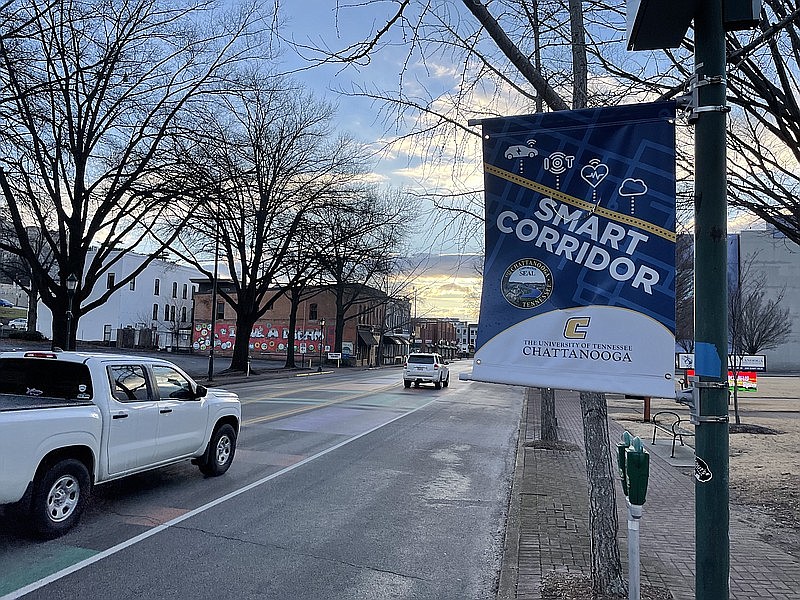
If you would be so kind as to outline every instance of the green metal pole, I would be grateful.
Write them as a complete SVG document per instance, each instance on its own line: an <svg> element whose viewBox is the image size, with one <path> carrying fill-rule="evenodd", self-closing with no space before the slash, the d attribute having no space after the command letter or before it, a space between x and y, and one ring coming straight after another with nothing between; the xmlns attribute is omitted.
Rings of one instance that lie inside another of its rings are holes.
<svg viewBox="0 0 800 600"><path fill-rule="evenodd" d="M695 19L695 67L699 82L695 146L695 339L696 373L700 378L698 421L696 425L696 600L727 600L729 596L729 467L727 357L727 236L726 155L725 69L725 35L722 22L722 0L706 0L697 3Z"/></svg>

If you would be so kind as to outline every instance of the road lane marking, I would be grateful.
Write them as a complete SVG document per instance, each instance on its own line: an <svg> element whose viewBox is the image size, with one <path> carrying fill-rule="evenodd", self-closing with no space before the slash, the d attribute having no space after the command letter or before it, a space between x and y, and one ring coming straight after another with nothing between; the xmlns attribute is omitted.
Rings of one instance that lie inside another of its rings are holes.
<svg viewBox="0 0 800 600"><path fill-rule="evenodd" d="M206 511L324 456L376 431L381 428L424 408L437 401L438 397L431 400L422 405L359 434L353 436L287 467L236 490L151 529L99 553L3 596L0 600L14 600L81 570L160 533Z"/></svg>
<svg viewBox="0 0 800 600"><path fill-rule="evenodd" d="M288 409L280 412L244 420L242 423L243 427L261 423L268 422L327 407L349 401L374 395L395 386L389 385L363 392L352 393L341 398L327 401L321 401L317 404L302 405L295 408ZM276 399L276 397L270 397L270 399Z"/></svg>

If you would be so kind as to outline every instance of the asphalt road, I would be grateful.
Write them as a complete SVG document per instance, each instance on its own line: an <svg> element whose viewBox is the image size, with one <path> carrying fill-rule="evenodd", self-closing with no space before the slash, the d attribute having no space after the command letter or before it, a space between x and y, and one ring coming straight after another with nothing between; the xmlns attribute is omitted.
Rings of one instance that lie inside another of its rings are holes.
<svg viewBox="0 0 800 600"><path fill-rule="evenodd" d="M458 381L456 373L470 365L454 362L449 389L403 388L399 370L362 371L229 385L242 397L244 422L235 461L225 477L205 479L187 462L98 487L80 525L66 536L52 542L35 542L22 537L15 523L0 517L0 594L2 599L63 597L124 600L130 598L244 598L337 600L394 598L474 600L494 597L522 398L519 388Z"/></svg>

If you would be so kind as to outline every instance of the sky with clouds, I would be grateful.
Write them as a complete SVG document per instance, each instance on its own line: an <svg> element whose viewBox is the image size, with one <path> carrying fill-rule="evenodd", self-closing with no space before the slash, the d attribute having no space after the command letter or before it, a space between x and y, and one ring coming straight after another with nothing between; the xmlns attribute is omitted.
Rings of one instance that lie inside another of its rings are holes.
<svg viewBox="0 0 800 600"><path fill-rule="evenodd" d="M396 4L384 2L360 3L357 9L336 10L337 1L327 0L307 0L303 2L281 2L281 9L285 20L281 28L282 36L291 40L302 57L287 47L280 59L280 70L289 72L318 95L338 105L339 128L366 143L377 151L373 178L381 184L408 189L418 195L422 206L410 245L420 265L415 283L418 315L455 317L477 320L481 277L473 266L475 255L482 251L481 225L474 226L474 235L458 236L465 228L446 232L426 214L431 207L425 194L456 190L461 193L481 189L483 176L479 137L457 147L449 140L428 142L402 137L420 123L412 112L400 118L389 114L380 102L344 95L339 92L362 88L397 89L399 73L405 68L404 93L422 95L446 91L456 85L460 76L454 65L429 56L424 62L408 61L408 44L399 30L385 39L388 45L361 66L324 65L305 70L306 60L319 56L306 47L324 47L334 50L345 48L368 37L374 31L383 27Z"/></svg>
<svg viewBox="0 0 800 600"><path fill-rule="evenodd" d="M421 57L408 47L413 33L394 27L381 42L381 49L357 66L327 65L305 70L307 59L319 58L310 48L317 47L340 50L362 41L384 26L398 6L395 2L379 1L349 3L342 0L305 0L301 2L282 1L280 5L283 19L280 34L293 42L300 56L288 47L281 57L281 70L287 71L322 97L338 104L339 127L376 149L374 179L380 183L409 189L422 196L449 191L459 194L482 189L482 162L479 139L446 138L423 141L414 137L403 138L404 134L424 126L410 110L400 117L388 112L382 102L344 95L339 92L357 89L397 90L400 72L404 70L403 93L414 97L446 102L440 95L456 88L461 78L460 66L442 55ZM418 315L453 316L473 320L477 318L481 277L473 265L482 251L482 225L456 241L457 232L443 230L427 217L418 226L410 245L423 265L415 282ZM733 232L749 228L763 228L763 224L750 214L731 214L729 230ZM495 91L475 89L474 103L476 111L491 99L495 110L503 111ZM447 10L463 13L464 20L473 19L459 1L447 4ZM511 102L515 94L502 94L501 102ZM509 105L505 114L519 113L519 109ZM603 85L603 80L593 80L593 85Z"/></svg>

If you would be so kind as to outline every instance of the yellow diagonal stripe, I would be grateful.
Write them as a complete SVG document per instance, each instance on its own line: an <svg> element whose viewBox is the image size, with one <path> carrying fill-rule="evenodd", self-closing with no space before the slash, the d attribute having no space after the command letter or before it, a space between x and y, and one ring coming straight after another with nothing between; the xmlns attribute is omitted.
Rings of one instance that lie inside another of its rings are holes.
<svg viewBox="0 0 800 600"><path fill-rule="evenodd" d="M499 168L484 162L485 171L510 182L540 193L562 202L584 210L591 211L598 215L614 221L638 228L673 242L677 239L674 232L638 218L613 211L603 207L595 208L594 204L569 195L565 193Z"/></svg>

